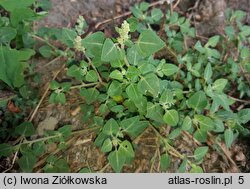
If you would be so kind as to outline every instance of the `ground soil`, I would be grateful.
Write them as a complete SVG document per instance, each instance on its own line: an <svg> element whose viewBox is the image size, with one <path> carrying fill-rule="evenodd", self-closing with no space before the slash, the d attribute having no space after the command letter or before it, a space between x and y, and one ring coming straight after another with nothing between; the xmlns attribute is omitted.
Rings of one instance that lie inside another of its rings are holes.
<svg viewBox="0 0 250 189"><path fill-rule="evenodd" d="M91 30L98 23L129 11L129 7L141 0L51 0L53 8L49 11L49 15L43 20L37 23L36 28L44 26L53 27L73 27L79 15L83 15L89 24ZM107 161L106 157L99 149L94 146L93 141L95 137L95 133L90 132L70 142L70 148L66 151L56 154L67 159L72 172L76 172L85 167L89 167L94 171L112 172L111 166L107 166ZM199 23L196 25L201 35L207 36L212 34L216 31L218 32L222 31L224 19L218 16L225 12L226 4L223 0L213 1L215 0L206 0L201 2L198 7L194 7L196 0L188 1L184 0L177 9L187 16L191 16L200 15ZM34 124L36 125L45 120L52 117L58 121L57 127L66 124L70 124L74 125L74 129L82 129L87 127L81 120L81 112L77 111L80 105L84 103L84 99L79 98L77 91L73 91L69 94L70 100L66 106L52 105L48 103L48 96L43 102L34 120ZM136 142L136 156L131 166L128 166L123 169L123 172L159 172L159 158L158 141L152 130L148 129ZM202 167L208 172L236 172L235 167L231 166L226 157L212 150L204 162ZM36 68L39 72L43 79L40 92L42 96L47 84L50 81L56 71L60 68L63 63L63 59L60 59L48 67L43 68L46 63L43 59L35 60L37 64ZM241 170L246 172L250 171L247 161L249 157L249 151L246 143L236 143L229 155L236 161ZM176 142L175 146L180 152L189 155L193 150L195 145L191 139L184 135ZM250 14L250 0L238 1L234 0L230 0L226 3L236 9L240 8L246 11ZM102 26L99 29L103 30L107 36L111 36L114 32L114 26L122 20L116 20ZM173 158L172 161L173 162L169 172L176 172L180 162L178 159ZM59 81L64 79L63 72L57 78ZM36 169L37 172L41 171L42 163ZM167 134L168 130L163 128L163 134ZM55 151L56 147L52 147L50 152ZM195 9L190 12L190 10L193 6Z"/></svg>

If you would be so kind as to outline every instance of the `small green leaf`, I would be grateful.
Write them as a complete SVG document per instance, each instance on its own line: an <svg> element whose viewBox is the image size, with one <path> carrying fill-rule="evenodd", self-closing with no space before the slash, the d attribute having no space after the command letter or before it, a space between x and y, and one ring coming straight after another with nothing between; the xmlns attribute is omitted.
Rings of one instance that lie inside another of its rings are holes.
<svg viewBox="0 0 250 189"><path fill-rule="evenodd" d="M213 74L212 69L211 63L208 63L205 69L204 74L204 79L205 79L207 83L211 80L212 74Z"/></svg>
<svg viewBox="0 0 250 189"><path fill-rule="evenodd" d="M7 44L11 42L11 40L12 40L16 37L17 33L16 29L9 27L1 27L0 30L0 44L3 43L3 44Z"/></svg>
<svg viewBox="0 0 250 189"><path fill-rule="evenodd" d="M137 49L135 45L132 46L132 47L128 49L127 54L127 59L129 63L129 64L133 65L137 65L140 60L142 60L143 57L139 54Z"/></svg>
<svg viewBox="0 0 250 189"><path fill-rule="evenodd" d="M98 81L98 77L97 73L93 70L91 70L87 72L86 79L88 82L94 82Z"/></svg>
<svg viewBox="0 0 250 189"><path fill-rule="evenodd" d="M102 51L101 60L105 62L109 62L114 61L119 59L119 54L118 50L116 46L111 39L106 39L104 43Z"/></svg>
<svg viewBox="0 0 250 189"><path fill-rule="evenodd" d="M152 73L153 74L147 74L146 76L142 76L140 82L139 80L138 87L139 91L146 95L148 91L150 93L155 97L157 97L159 95L160 89L160 83L159 79L156 75Z"/></svg>
<svg viewBox="0 0 250 189"><path fill-rule="evenodd" d="M122 151L118 150L118 151L116 150L112 152L108 155L108 160L111 166L114 170L115 172L119 173L124 165L126 161L126 157L123 155Z"/></svg>
<svg viewBox="0 0 250 189"><path fill-rule="evenodd" d="M115 135L118 133L119 129L119 125L118 125L117 121L116 121L112 118L113 119L109 119L103 127L102 132L105 134L110 136Z"/></svg>
<svg viewBox="0 0 250 189"><path fill-rule="evenodd" d="M3 157L1 156L7 157L13 153L13 146L9 144L3 143L4 144L0 144L0 157Z"/></svg>
<svg viewBox="0 0 250 189"><path fill-rule="evenodd" d="M94 33L88 36L83 39L83 44L87 51L88 55L90 55L90 57L101 57L103 45L104 44L105 36L103 32L98 32Z"/></svg>
<svg viewBox="0 0 250 189"><path fill-rule="evenodd" d="M152 55L161 49L165 46L165 42L159 38L155 32L151 30L144 30L141 34L138 41L137 42L137 47L139 51L143 56L147 57Z"/></svg>
<svg viewBox="0 0 250 189"><path fill-rule="evenodd" d="M62 31L62 35L60 40L66 45L71 48L75 47L74 46L74 42L76 37L77 37L77 33L73 30L65 28L63 28Z"/></svg>
<svg viewBox="0 0 250 189"><path fill-rule="evenodd" d="M147 112L146 117L152 120L156 121L160 123L164 123L163 118L163 114L164 110L162 108L159 104L154 104L150 102L148 102L147 105Z"/></svg>
<svg viewBox="0 0 250 189"><path fill-rule="evenodd" d="M230 148L234 140L234 135L232 130L230 129L226 129L224 133L224 137L226 146L228 149Z"/></svg>
<svg viewBox="0 0 250 189"><path fill-rule="evenodd" d="M207 105L208 103L207 98L204 92L203 91L199 91L197 92L188 99L187 104L189 107L199 111L203 110Z"/></svg>
<svg viewBox="0 0 250 189"><path fill-rule="evenodd" d="M206 48L211 47L216 47L216 46L218 43L220 39L220 36L216 35L217 36L214 36L210 38L209 39L206 45L205 46Z"/></svg>
<svg viewBox="0 0 250 189"><path fill-rule="evenodd" d="M196 148L196 149L194 153L194 157L196 161L201 161L206 154L208 150L208 147L200 147Z"/></svg>
<svg viewBox="0 0 250 189"><path fill-rule="evenodd" d="M134 138L140 135L145 129L148 125L148 122L144 121L140 121L140 120L139 116L135 116L137 117L133 117L126 119L122 120L120 124L121 126L124 130L124 132L125 132L133 138Z"/></svg>
<svg viewBox="0 0 250 189"><path fill-rule="evenodd" d="M218 93L222 93L228 82L228 80L226 79L219 79L215 81L212 86L212 89Z"/></svg>
<svg viewBox="0 0 250 189"><path fill-rule="evenodd" d="M31 136L35 134L35 130L32 123L30 122L23 122L23 123L15 128L15 132L20 135L27 137Z"/></svg>
<svg viewBox="0 0 250 189"><path fill-rule="evenodd" d="M66 125L58 129L58 133L59 131L61 135L65 138L67 138L71 136L72 132L72 126L70 125Z"/></svg>
<svg viewBox="0 0 250 189"><path fill-rule="evenodd" d="M193 135L196 140L202 143L205 142L206 142L207 138L207 131L204 131L199 129L195 131L194 135Z"/></svg>
<svg viewBox="0 0 250 189"><path fill-rule="evenodd" d="M24 155L18 160L18 163L22 171L28 173L32 172L34 166L37 160L37 159L33 154L29 153L28 153Z"/></svg>
<svg viewBox="0 0 250 189"><path fill-rule="evenodd" d="M97 89L93 88L85 89L86 88L80 90L80 95L85 97L85 100L88 105L89 105L96 101L100 93Z"/></svg>
<svg viewBox="0 0 250 189"><path fill-rule="evenodd" d="M244 124L245 124L250 121L250 108L245 108L247 109L243 109L238 112L239 121Z"/></svg>
<svg viewBox="0 0 250 189"><path fill-rule="evenodd" d="M179 69L176 65L172 64L163 64L161 68L162 71L165 76L171 76L178 72Z"/></svg>
<svg viewBox="0 0 250 189"><path fill-rule="evenodd" d="M47 45L45 45L39 48L39 50L40 54L44 57L47 58L51 57L53 50L51 49L52 48Z"/></svg>
<svg viewBox="0 0 250 189"><path fill-rule="evenodd" d="M1 0L0 3L1 6L8 11L13 11L15 9L20 8L24 8L28 7L34 3L36 1L34 0L19 0L17 4L17 1L15 0Z"/></svg>
<svg viewBox="0 0 250 189"><path fill-rule="evenodd" d="M119 146L119 150L122 155L125 156L126 160L128 158L133 158L135 155L133 148L130 142L126 140L122 142Z"/></svg>
<svg viewBox="0 0 250 189"><path fill-rule="evenodd" d="M171 159L169 155L167 153L162 155L161 154L160 161L160 167L161 171L165 171L163 172L167 171L167 170L169 167L171 163Z"/></svg>
<svg viewBox="0 0 250 189"><path fill-rule="evenodd" d="M114 70L114 71L110 73L109 77L113 79L121 80L122 82L123 78L123 75L120 71L116 70Z"/></svg>
<svg viewBox="0 0 250 189"><path fill-rule="evenodd" d="M101 148L101 151L105 153L108 152L110 152L112 149L112 140L111 142L110 138L107 138L104 142Z"/></svg>
<svg viewBox="0 0 250 189"><path fill-rule="evenodd" d="M163 118L164 122L169 125L172 126L177 126L177 125L179 121L179 115L177 111L173 109L171 110L167 110Z"/></svg>
<svg viewBox="0 0 250 189"><path fill-rule="evenodd" d="M182 125L182 129L185 131L191 130L190 129L192 126L192 119L188 116L186 116L183 121Z"/></svg>
<svg viewBox="0 0 250 189"><path fill-rule="evenodd" d="M174 140L175 139L179 136L180 136L182 130L180 129L182 128L179 128L172 130L170 134L168 136L169 139Z"/></svg>
<svg viewBox="0 0 250 189"><path fill-rule="evenodd" d="M199 166L195 165L192 165L192 170L191 168L190 173L203 173L203 169Z"/></svg>
<svg viewBox="0 0 250 189"><path fill-rule="evenodd" d="M215 129L215 125L214 121L210 118L202 115L195 115L194 117L195 121L196 121L200 124L200 128L204 131L211 131Z"/></svg>
<svg viewBox="0 0 250 189"><path fill-rule="evenodd" d="M179 168L178 169L178 173L185 173L186 171L187 163L187 159L185 158L182 162Z"/></svg>
<svg viewBox="0 0 250 189"><path fill-rule="evenodd" d="M122 84L119 82L115 80L110 84L110 85L107 92L109 96L113 97L114 96L120 96L122 93Z"/></svg>
<svg viewBox="0 0 250 189"><path fill-rule="evenodd" d="M151 13L151 17L154 21L158 21L163 17L163 13L162 13L161 9L157 8L154 8Z"/></svg>

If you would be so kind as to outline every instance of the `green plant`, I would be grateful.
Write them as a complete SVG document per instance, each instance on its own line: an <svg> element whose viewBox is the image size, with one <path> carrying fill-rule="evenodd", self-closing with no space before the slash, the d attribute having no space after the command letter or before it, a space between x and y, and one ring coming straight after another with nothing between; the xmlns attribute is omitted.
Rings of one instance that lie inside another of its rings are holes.
<svg viewBox="0 0 250 189"><path fill-rule="evenodd" d="M64 29L44 28L37 32L38 38L48 38L52 40L58 40L69 48L64 52L57 49L49 43L38 51L45 57L50 57L52 52L68 58L67 76L75 79L79 84L51 82L50 88L52 92L49 101L53 103L66 104L66 93L72 89L79 89L81 96L85 98L86 105L81 108L85 110L84 122L93 127L100 128L94 144L107 154L108 162L116 172L120 172L125 164L130 164L135 156L133 141L143 133L146 128L151 128L156 134L159 139L161 148L160 165L162 171L166 171L171 164L171 156L173 155L183 160L177 172L204 172L200 166L209 149L206 143L211 137L217 149L221 141L225 141L226 146L229 150L236 137L240 134L245 136L249 136L249 130L243 126L250 120L250 109L246 108L238 111L233 106L238 99L227 95L236 83L238 87L233 93L241 97L249 95L249 87L246 87L248 80L241 74L242 68L245 74L249 74L249 50L246 45L250 40L250 27L241 24L240 20L246 15L241 12L228 12L230 22L226 30L226 36L218 35L211 37L204 43L196 40L195 30L191 25L188 19L181 17L175 12L167 11L166 15L159 9L149 9L149 4L142 3L132 8L133 16L124 21L120 28L116 28L118 38L106 38L103 32L92 33L81 39L87 27L85 20L80 16L77 27L70 29ZM44 151L35 152L33 145L37 145L44 149L45 143L55 142L64 148L65 138L70 136L70 126L65 126L43 138L33 141L26 141L26 139L34 134L32 123L25 123L17 127L15 133L22 136L25 141L14 147L8 144L1 144L0 156L7 156L18 149L25 155L20 159L19 164L23 171L32 171L32 165L23 164L25 158L30 158L29 162L35 164L36 160L34 154L41 155ZM182 154L175 149L174 142L182 133L189 133L201 146L193 150L193 156ZM60 171L60 166L55 163L55 157L50 157L44 170L48 172ZM153 25L157 25L165 32L164 37L160 36L152 29ZM195 46L191 48L185 45L188 37L196 41ZM238 49L239 55L235 57L227 48L231 46ZM12 87L16 87L14 81L8 82L0 72L0 79ZM171 127L171 132L166 137L159 132L167 127ZM80 53L84 58L79 60L75 59L75 53ZM99 107L98 111L94 111L94 104ZM161 20L165 21L162 28ZM160 55L159 50L165 55ZM239 38L236 32L240 33Z"/></svg>

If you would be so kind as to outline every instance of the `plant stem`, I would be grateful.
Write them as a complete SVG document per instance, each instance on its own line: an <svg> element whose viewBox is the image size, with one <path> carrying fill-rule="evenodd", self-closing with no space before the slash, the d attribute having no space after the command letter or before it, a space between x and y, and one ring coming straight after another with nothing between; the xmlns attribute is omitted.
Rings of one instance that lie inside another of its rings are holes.
<svg viewBox="0 0 250 189"><path fill-rule="evenodd" d="M28 141L28 140L18 144L17 147L19 147L24 144L31 144L44 141L62 136L60 133L53 136L50 136L37 139L30 141ZM100 126L97 126L92 128L76 131L72 132L72 135L82 134L85 133L92 131L94 131L100 128Z"/></svg>
<svg viewBox="0 0 250 189"><path fill-rule="evenodd" d="M178 157L183 160L184 158L185 160L185 156L181 154L173 147L169 144L163 136L159 133L157 129L155 129L155 127L150 124L150 126L154 131L159 138L164 142L165 146L167 149L167 151L171 151L172 152ZM188 159L187 162L189 165L193 165L192 164Z"/></svg>
<svg viewBox="0 0 250 189"><path fill-rule="evenodd" d="M84 83L80 85L73 86L69 89L78 89L86 87L90 87L95 86L99 84L99 82L95 82L97 83L92 83L86 84Z"/></svg>
<svg viewBox="0 0 250 189"><path fill-rule="evenodd" d="M103 81L98 71L94 65L93 64L89 57L86 56L87 59L92 68L94 69L98 76L99 81L102 85Z"/></svg>
<svg viewBox="0 0 250 189"><path fill-rule="evenodd" d="M36 35L32 35L33 38L37 40L45 43L49 46L55 50L58 50L58 48L53 45L46 40Z"/></svg>

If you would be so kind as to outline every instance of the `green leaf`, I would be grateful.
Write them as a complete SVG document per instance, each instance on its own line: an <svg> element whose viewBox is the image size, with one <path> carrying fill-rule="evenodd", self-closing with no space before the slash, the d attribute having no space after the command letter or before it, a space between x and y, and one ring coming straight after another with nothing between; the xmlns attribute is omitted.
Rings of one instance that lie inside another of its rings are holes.
<svg viewBox="0 0 250 189"><path fill-rule="evenodd" d="M154 104L150 102L148 102L147 105L147 112L146 117L152 120L156 121L160 123L164 123L163 118L163 112L164 112L162 108L159 104Z"/></svg>
<svg viewBox="0 0 250 189"><path fill-rule="evenodd" d="M135 45L132 46L132 47L128 49L127 54L127 59L130 65L137 65L140 60L142 60L143 57L139 54Z"/></svg>
<svg viewBox="0 0 250 189"><path fill-rule="evenodd" d="M211 47L216 47L216 46L218 43L220 39L220 36L216 35L217 36L214 36L210 38L209 39L206 45L205 46L206 48Z"/></svg>
<svg viewBox="0 0 250 189"><path fill-rule="evenodd" d="M31 136L35 134L35 128L34 128L32 123L30 122L23 122L23 123L15 128L15 132L20 135L26 137L27 137Z"/></svg>
<svg viewBox="0 0 250 189"><path fill-rule="evenodd" d="M97 71L91 70L87 72L86 79L88 82L97 82L98 80L98 76L96 72Z"/></svg>
<svg viewBox="0 0 250 189"><path fill-rule="evenodd" d="M104 142L101 148L101 151L105 153L108 152L110 152L112 149L112 140L111 142L110 138L107 138Z"/></svg>
<svg viewBox="0 0 250 189"><path fill-rule="evenodd" d="M24 155L18 160L18 163L22 171L28 173L32 172L34 166L37 160L37 159L33 154L29 153L28 153Z"/></svg>
<svg viewBox="0 0 250 189"><path fill-rule="evenodd" d="M119 59L119 54L118 50L116 46L111 39L106 39L104 43L102 51L101 60L105 62L109 62L114 61Z"/></svg>
<svg viewBox="0 0 250 189"><path fill-rule="evenodd" d="M182 125L182 129L185 131L187 131L191 129L192 125L192 119L188 116L186 116L183 121Z"/></svg>
<svg viewBox="0 0 250 189"><path fill-rule="evenodd" d="M192 170L191 168L190 173L203 173L203 169L199 166L195 165L192 165Z"/></svg>
<svg viewBox="0 0 250 189"><path fill-rule="evenodd" d="M158 21L163 17L163 13L162 13L161 9L157 8L154 8L151 13L151 17L154 21Z"/></svg>
<svg viewBox="0 0 250 189"><path fill-rule="evenodd" d="M119 146L119 150L122 155L127 159L128 158L133 158L135 155L133 148L130 142L126 140L122 142Z"/></svg>
<svg viewBox="0 0 250 189"><path fill-rule="evenodd" d="M4 143L2 144L0 144L0 157L5 156L3 157L7 157L12 154L14 149L12 145Z"/></svg>
<svg viewBox="0 0 250 189"><path fill-rule="evenodd" d="M176 65L172 64L163 64L161 68L162 71L165 76L171 76L178 72L179 69Z"/></svg>
<svg viewBox="0 0 250 189"><path fill-rule="evenodd" d="M35 13L32 9L28 8L17 8L19 9L15 9L11 12L10 19L12 26L17 27L18 27L18 24L24 21L29 21L36 20L36 15Z"/></svg>
<svg viewBox="0 0 250 189"><path fill-rule="evenodd" d="M22 50L18 50L18 57L19 61L28 61L32 56L36 54L36 52L32 49L20 49Z"/></svg>
<svg viewBox="0 0 250 189"><path fill-rule="evenodd" d="M123 78L123 75L120 71L116 70L114 70L114 71L110 73L109 77L113 79L121 80L122 82Z"/></svg>
<svg viewBox="0 0 250 189"><path fill-rule="evenodd" d="M162 155L161 154L160 161L160 167L161 171L165 171L163 172L167 171L167 170L169 167L171 163L171 159L169 155L167 153Z"/></svg>
<svg viewBox="0 0 250 189"><path fill-rule="evenodd" d="M210 118L202 115L195 115L194 118L194 120L198 122L200 125L201 130L206 131L211 131L215 129L215 125L214 121Z"/></svg>
<svg viewBox="0 0 250 189"><path fill-rule="evenodd" d="M16 29L9 27L1 27L0 30L0 44L2 43L7 44L11 42L11 40L13 40L16 36L17 32Z"/></svg>
<svg viewBox="0 0 250 189"><path fill-rule="evenodd" d="M206 142L207 138L207 131L204 131L199 129L195 131L194 135L193 135L196 140L202 143L205 142Z"/></svg>
<svg viewBox="0 0 250 189"><path fill-rule="evenodd" d="M196 161L201 161L206 154L208 150L208 147L199 147L197 148L196 148L194 153L194 157Z"/></svg>
<svg viewBox="0 0 250 189"><path fill-rule="evenodd" d="M146 95L147 93L148 92L152 94L154 96L152 97L157 97L159 95L160 89L160 83L159 79L155 74L151 73L152 74L147 74L146 76L142 76L140 82L139 80L138 87L139 91Z"/></svg>
<svg viewBox="0 0 250 189"><path fill-rule="evenodd" d="M169 125L172 126L177 126L177 125L179 121L179 115L177 111L173 109L171 110L167 110L163 118L164 122Z"/></svg>
<svg viewBox="0 0 250 189"><path fill-rule="evenodd" d="M70 67L67 71L67 75L71 77L75 77L77 80L82 80L82 79L85 74L86 76L87 70L85 71L79 68L78 66L74 65Z"/></svg>
<svg viewBox="0 0 250 189"><path fill-rule="evenodd" d="M94 88L91 88L87 89L83 89L80 91L80 95L85 97L85 100L88 105L93 104L91 103L95 102L99 95L100 94L98 90Z"/></svg>
<svg viewBox="0 0 250 189"><path fill-rule="evenodd" d="M219 94L215 95L212 97L216 104L217 103L219 105L221 105L225 110L230 111L231 111L230 106L229 108L230 103L228 98L227 95L223 94Z"/></svg>
<svg viewBox="0 0 250 189"><path fill-rule="evenodd" d="M152 55L161 49L165 46L165 42L158 37L156 33L154 31L150 30L144 30L141 34L138 41L137 42L137 47L139 51L143 56L147 57Z"/></svg>
<svg viewBox="0 0 250 189"><path fill-rule="evenodd" d="M119 173L124 165L126 161L126 157L123 155L122 151L118 150L118 151L116 150L112 152L108 155L108 160L111 166L114 170L115 172Z"/></svg>
<svg viewBox="0 0 250 189"><path fill-rule="evenodd" d="M213 83L212 88L212 89L218 93L222 93L228 82L228 80L226 79L218 79Z"/></svg>
<svg viewBox="0 0 250 189"><path fill-rule="evenodd" d="M213 73L212 71L212 67L210 63L208 63L205 69L204 74L204 78L207 83L210 81Z"/></svg>
<svg viewBox="0 0 250 189"><path fill-rule="evenodd" d="M238 112L239 121L244 124L245 124L250 121L250 108L245 108L247 109L243 109Z"/></svg>
<svg viewBox="0 0 250 189"><path fill-rule="evenodd" d="M17 87L21 87L24 83L24 77L23 75L24 67L20 61L19 58L19 53L17 50L13 50L3 46L0 46L0 79L11 87L13 88Z"/></svg>
<svg viewBox="0 0 250 189"><path fill-rule="evenodd" d="M32 152L37 156L39 156L43 154L43 152L44 154L46 150L46 146L44 142L43 141L41 142L37 142L32 145Z"/></svg>
<svg viewBox="0 0 250 189"><path fill-rule="evenodd" d="M70 125L66 125L58 129L58 132L65 138L69 138L71 136L72 132L72 126Z"/></svg>
<svg viewBox="0 0 250 189"><path fill-rule="evenodd" d="M74 42L76 37L77 37L77 33L73 30L65 28L63 28L62 31L62 35L60 40L66 45L71 48L75 47L74 46Z"/></svg>
<svg viewBox="0 0 250 189"><path fill-rule="evenodd" d="M169 139L173 140L177 138L179 135L180 137L181 132L182 132L181 128L177 128L173 130L172 130L170 134L168 136Z"/></svg>
<svg viewBox="0 0 250 189"><path fill-rule="evenodd" d="M24 8L32 5L35 1L36 0L18 0L18 4L16 0L1 0L0 3L1 6L8 11L13 11L15 9L20 8Z"/></svg>
<svg viewBox="0 0 250 189"><path fill-rule="evenodd" d="M105 138L106 140L109 136L105 134L102 132L100 132L94 142L94 143L97 147L101 147L103 143L105 140Z"/></svg>
<svg viewBox="0 0 250 189"><path fill-rule="evenodd" d="M131 84L126 88L126 92L129 98L133 103L134 101L134 103L139 110L139 112L144 114L146 111L145 112L145 107L147 103L147 101L145 97L143 97L142 93L140 93L138 89L136 84Z"/></svg>
<svg viewBox="0 0 250 189"><path fill-rule="evenodd" d="M84 167L86 168L82 168L78 173L92 173L92 170L90 168Z"/></svg>
<svg viewBox="0 0 250 189"><path fill-rule="evenodd" d="M154 73L155 71L155 66L152 64L146 61L141 61L140 63L139 61L138 68L140 71L142 75L144 75L150 73Z"/></svg>
<svg viewBox="0 0 250 189"><path fill-rule="evenodd" d="M119 129L119 125L118 125L117 121L116 121L112 118L113 119L109 119L103 127L102 132L105 134L110 136L115 135L118 133Z"/></svg>
<svg viewBox="0 0 250 189"><path fill-rule="evenodd" d="M204 109L207 105L208 103L207 98L204 92L203 91L199 91L197 92L188 99L187 102L188 107L195 109L196 111L200 111Z"/></svg>
<svg viewBox="0 0 250 189"><path fill-rule="evenodd" d="M113 97L116 96L120 96L122 93L122 84L119 82L114 80L110 85L107 92L109 96Z"/></svg>
<svg viewBox="0 0 250 189"><path fill-rule="evenodd" d="M234 135L232 130L230 129L226 129L224 133L224 137L226 146L228 149L230 148L234 140Z"/></svg>
<svg viewBox="0 0 250 189"><path fill-rule="evenodd" d="M83 44L86 49L87 53L93 57L101 57L103 45L104 44L105 36L103 32L97 32L95 33L94 33L90 35L83 39Z"/></svg>
<svg viewBox="0 0 250 189"><path fill-rule="evenodd" d="M179 168L178 169L178 173L185 173L186 171L187 163L187 159L185 158L182 162Z"/></svg>
<svg viewBox="0 0 250 189"><path fill-rule="evenodd" d="M133 117L126 119L122 120L120 124L121 126L127 134L133 138L134 138L140 135L145 129L148 125L148 122L146 121L140 121L140 117L138 116L134 117Z"/></svg>
<svg viewBox="0 0 250 189"><path fill-rule="evenodd" d="M171 106L174 102L175 104L174 96L173 98L173 93L172 91L167 89L166 91L165 89L161 96L159 100L159 103L162 105L166 105Z"/></svg>
<svg viewBox="0 0 250 189"><path fill-rule="evenodd" d="M52 55L52 51L54 50L50 49L52 48L47 45L45 45L41 47L40 46L39 51L40 53L43 57L48 58Z"/></svg>

